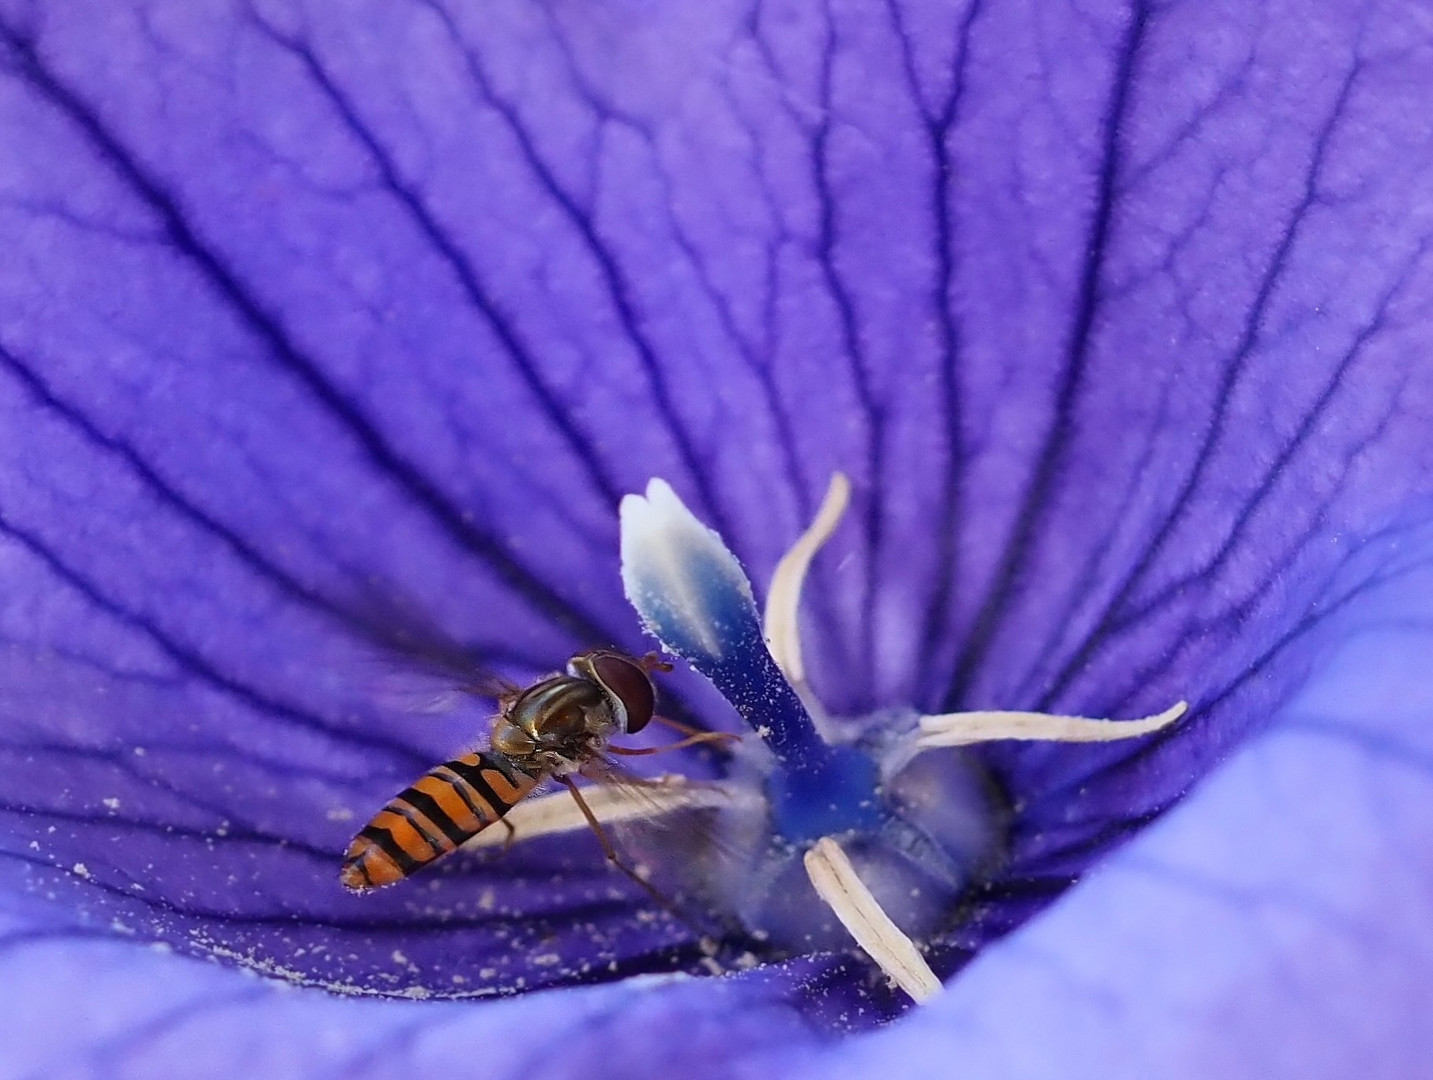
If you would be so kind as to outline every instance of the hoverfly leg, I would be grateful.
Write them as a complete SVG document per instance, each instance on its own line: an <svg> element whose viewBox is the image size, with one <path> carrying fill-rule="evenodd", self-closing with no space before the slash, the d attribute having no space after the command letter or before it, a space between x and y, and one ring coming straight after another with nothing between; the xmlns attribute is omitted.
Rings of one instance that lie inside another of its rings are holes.
<svg viewBox="0 0 1433 1080"><path fill-rule="evenodd" d="M652 720L680 733L689 736L710 734L703 729L686 724L658 714L653 714Z"/></svg>
<svg viewBox="0 0 1433 1080"><path fill-rule="evenodd" d="M502 855L505 856L509 853L515 842L517 837L517 830L505 816L498 820L507 829L507 835L502 848Z"/></svg>
<svg viewBox="0 0 1433 1080"><path fill-rule="evenodd" d="M699 732L674 743L657 747L643 748L627 748L611 745L606 748L608 753L624 756L647 756L685 748L696 744L729 741L739 741L741 737L733 733L713 732Z"/></svg>
<svg viewBox="0 0 1433 1080"><path fill-rule="evenodd" d="M636 870L625 863L619 855L609 836L588 805L574 781L568 776L556 777L571 793L587 823L597 838L605 857L611 864L644 890L657 904L660 908L684 924L691 926L689 921L673 902L642 877ZM692 927L700 934L700 928Z"/></svg>

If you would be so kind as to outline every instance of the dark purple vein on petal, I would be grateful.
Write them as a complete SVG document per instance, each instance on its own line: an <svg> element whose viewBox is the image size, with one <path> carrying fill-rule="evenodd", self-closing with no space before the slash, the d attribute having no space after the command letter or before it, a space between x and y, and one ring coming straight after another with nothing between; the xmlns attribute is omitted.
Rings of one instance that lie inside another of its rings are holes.
<svg viewBox="0 0 1433 1080"><path fill-rule="evenodd" d="M37 371L0 342L0 367L10 372L40 406L63 421L95 448L115 458L150 490L161 504L167 506L196 528L214 537L258 577L269 582L289 599L337 622L356 634L367 636L368 622L358 614L317 590L311 588L269 557L232 527L192 500L162 474L124 439L103 432L79 407L60 397Z"/></svg>
<svg viewBox="0 0 1433 1080"><path fill-rule="evenodd" d="M1087 866L1176 806L1197 777L1186 777L1185 783L1152 807L1112 820L1105 818L1083 823L1084 834L1044 853L1014 878L999 878L990 887L990 893L1022 890L1036 885L1049 901L1078 880L1078 873L1047 882L1038 872L1038 865L1066 865L1073 860ZM1285 652L1372 591L1389 585L1408 575L1424 572L1433 562L1433 558L1421 558L1409 563L1379 568L1342 593L1312 606L1308 614L1275 639L1241 674L1208 699L1197 702L1193 722L1201 723L1235 694L1267 671ZM1097 764L1039 793L1039 803L1055 806L1069 806L1076 795L1098 779L1108 783L1117 775L1152 760L1169 746L1179 732L1167 729L1143 739L1138 747L1112 758L1102 758ZM1033 804L1024 810L1031 820L1043 819L1038 805ZM1399 530L1390 530L1382 539L1386 541Z"/></svg>
<svg viewBox="0 0 1433 1080"><path fill-rule="evenodd" d="M1421 243L1377 303L1373 318L1360 329L1291 438L1274 458L1244 508L1239 513L1219 549L1203 567L1189 572L1132 612L1112 622L1104 632L1104 640L1118 636L1177 600L1183 590L1209 580L1235 552L1240 535L1251 525L1259 506L1267 499L1288 465L1308 443L1349 375L1355 370L1359 357L1382 329L1386 328L1389 309L1430 244L1426 240ZM1112 542L1108 536L1087 558L1080 580L1071 591L1059 616L1052 620L1052 635L1042 652L1053 655L1060 628L1071 623L1098 577L1098 565ZM1286 569L1279 563L1244 601L1230 610L1236 621L1250 613L1254 602ZM1035 694L1035 685L1043 687L1040 707L1049 708L1054 701L1045 676L1036 669L1018 696L1022 701ZM1146 447L1126 489L1123 505L1127 506L1136 489L1135 479L1141 474L1154 449L1152 440ZM1356 454L1376 443L1392 418L1391 413L1353 449ZM1320 516L1333 505L1341 491L1335 489L1318 508ZM1160 664L1132 680L1132 687L1144 686ZM1108 705L1116 714L1132 695L1126 694ZM1116 522L1123 517L1123 510L1113 515Z"/></svg>
<svg viewBox="0 0 1433 1080"><path fill-rule="evenodd" d="M946 712L959 708L996 635L1009 598L1050 507L1050 500L1073 434L1073 418L1088 362L1095 319L1101 304L1101 279L1113 224L1118 182L1124 155L1121 127L1131 107L1136 65L1149 20L1148 6L1140 1L1133 6L1124 40L1121 44L1108 107L1102 123L1102 158L1099 170L1095 204L1074 313L1074 320L1049 430L995 574L976 615L942 707Z"/></svg>
<svg viewBox="0 0 1433 1080"><path fill-rule="evenodd" d="M1264 315L1284 274L1302 227L1318 200L1318 183L1329 147L1362 66L1357 60L1350 68L1315 142L1303 193L1291 209L1290 216L1252 302L1240 339L1228 362L1216 393L1214 411L1189 471L1158 528L1127 573L1082 644L1052 680L1035 708L1047 708L1113 632L1128 628L1129 620L1120 618L1126 604L1182 520L1213 457L1212 451L1225 433L1228 403L1260 340ZM1263 482L1270 487L1276 477L1271 471ZM1388 303L1389 293L1379 310Z"/></svg>
<svg viewBox="0 0 1433 1080"><path fill-rule="evenodd" d="M949 661L934 648L948 624L959 571L957 538L962 506L963 414L959 377L962 331L951 297L957 269L956 236L959 230L953 198L956 175L952 158L952 137L958 125L965 95L973 27L984 9L981 0L972 0L955 31L951 61L951 87L936 109L926 106L921 93L910 37L897 0L887 0L887 9L901 47L902 66L910 95L921 114L931 158L930 212L934 226L931 242L936 274L929 297L939 330L940 384L944 405L946 456L941 465L944 471L936 529L937 566L934 589L927 602L921 638L928 644L919 661L915 689L923 697L931 682L930 671L944 669Z"/></svg>
<svg viewBox="0 0 1433 1080"><path fill-rule="evenodd" d="M271 583L290 599L326 617L368 645L392 651L395 647L388 637L396 628L378 623L371 613L342 604L301 582L230 527L182 493L125 441L102 432L80 409L57 395L46 380L14 353L0 344L0 369L8 370L41 406L64 421L92 445L123 463L159 500L197 528L215 537L257 576ZM474 648L470 665L496 660L533 663L499 645ZM71 654L71 658L91 663L96 661ZM117 672L106 672L111 677L123 677Z"/></svg>
<svg viewBox="0 0 1433 1080"><path fill-rule="evenodd" d="M808 519L815 513L810 481L802 468L795 437L795 428L789 411L780 399L769 358L763 360L740 333L728 301L716 289L707 269L685 231L673 219L671 223L678 248L689 262L699 282L710 298L724 332L736 347L736 352L761 387L768 414L776 431L781 458L802 520ZM739 539L733 536L732 543L738 543Z"/></svg>
<svg viewBox="0 0 1433 1080"><path fill-rule="evenodd" d="M769 341L761 350L743 334L728 299L717 286L693 239L674 214L669 179L664 175L658 178L665 195L664 210L677 250L681 253L697 282L707 296L723 333L734 348L735 353L760 386L767 414L774 428L788 486L792 489L801 521L809 520L816 510L811 484L801 462L792 417L777 388L769 351ZM739 545L742 538L738 535L725 538L734 546Z"/></svg>
<svg viewBox="0 0 1433 1080"><path fill-rule="evenodd" d="M1131 165L1124 178L1124 190L1134 190L1141 187L1162 167L1169 165L1179 150L1201 135L1209 122L1221 114L1225 107L1239 101L1241 95L1249 93L1250 78L1256 70L1256 52L1250 47L1232 77L1222 82L1217 92L1210 99L1191 111L1188 117L1171 130L1157 149L1147 154L1136 164ZM1226 168L1222 166L1215 170L1213 187L1223 180Z"/></svg>
<svg viewBox="0 0 1433 1080"><path fill-rule="evenodd" d="M1094 544L1084 558L1080 572L1056 615L1048 620L1044 641L1033 649L1032 656L1055 658L1060 643L1101 577L1106 560L1120 526L1131 512L1140 493L1140 482L1161 446L1156 433L1166 428L1175 382L1166 379L1160 391L1160 398L1156 414L1133 468L1129 469L1115 511L1104 526L1098 543ZM1047 676L1039 665L1032 665L1011 700L1021 704L1035 700L1043 691Z"/></svg>
<svg viewBox="0 0 1433 1080"><path fill-rule="evenodd" d="M1159 680L1169 669L1177 667L1185 655L1193 649L1202 634L1213 631L1230 636L1251 617L1266 592L1290 576L1297 554L1308 546L1326 524L1327 510L1342 492L1341 485L1362 455L1381 440L1397 415L1397 409L1391 409L1351 450L1340 478L1340 487L1330 493L1301 537L1296 538L1291 549L1280 559L1272 563L1263 578L1237 603L1230 604L1213 619L1190 620L1172 648L1131 673L1127 690L1113 700L1111 708L1115 714L1122 713L1141 688Z"/></svg>
<svg viewBox="0 0 1433 1080"><path fill-rule="evenodd" d="M1387 546L1389 556L1354 583L1311 604L1306 614L1286 629L1253 659L1246 669L1208 698L1197 700L1187 723L1202 723L1237 693L1269 669L1288 649L1306 639L1356 602L1376 590L1390 586L1409 576L1424 572L1433 564L1433 556L1419 556L1410 561L1395 561L1403 537L1424 522L1409 526L1405 524L1384 530L1369 543ZM1091 769L1069 776L1058 785L1039 792L1040 803L1069 806L1078 793L1100 777L1105 780L1153 758L1181 736L1181 724L1146 737L1129 751L1092 763ZM1198 777L1188 776L1178 792L1162 802L1152 813L1157 816L1172 807Z"/></svg>
<svg viewBox="0 0 1433 1080"><path fill-rule="evenodd" d="M19 72L36 93L72 122L103 159L159 218L176 250L192 262L268 350L271 360L299 381L347 431L377 469L394 480L462 549L472 553L493 571L513 592L574 636L586 640L612 639L594 618L560 594L509 553L496 538L476 528L416 466L397 451L362 412L329 381L316 364L297 347L279 321L266 311L216 252L206 245L191 225L177 201L101 121L93 108L41 61L30 38L0 18L0 39L18 60Z"/></svg>
<svg viewBox="0 0 1433 1080"><path fill-rule="evenodd" d="M13 521L0 508L0 536L7 537L32 555L93 607L151 641L189 675L262 714L288 722L331 738L392 753L420 768L430 763L429 755L420 753L410 746L356 729L337 726L317 715L270 697L230 676L146 617L126 607L102 591L97 584L67 562L41 538Z"/></svg>
<svg viewBox="0 0 1433 1080"><path fill-rule="evenodd" d="M863 589L857 663L864 667L863 684L872 685L872 666L877 652L874 646L876 585L881 538L884 482L885 404L876 399L854 300L836 263L836 248L839 241L838 200L831 186L830 147L834 61L839 47L829 2L823 2L822 10L826 31L820 46L818 89L820 119L810 126L810 164L819 214L814 253L824 286L836 310L845 355L849 363L855 394L868 423L865 471L870 485L865 510L861 517L868 555L866 579Z"/></svg>
<svg viewBox="0 0 1433 1080"><path fill-rule="evenodd" d="M776 385L770 355L776 336L775 241L768 241L764 313L764 341L757 347L742 333L730 303L713 280L695 242L676 216L671 176L658 169L650 179L661 187L665 199L661 207L674 244L709 299L721 329L762 390L762 400L776 434L788 484L793 490L801 523L810 519L816 505L796 441L796 425ZM627 128L654 150L656 138L650 126L638 117L615 106L585 79L570 43L558 32L550 10L545 12L569 79L602 120ZM811 598L816 621L830 625L829 598L819 593ZM742 558L743 536L740 530L723 532L725 541ZM780 219L780 212L768 190L762 191L773 220ZM722 533L725 522L730 520L718 507L713 519ZM419 0L431 4L435 0Z"/></svg>
<svg viewBox="0 0 1433 1080"><path fill-rule="evenodd" d="M516 108L495 90L477 53L463 37L449 12L435 0L418 0L438 17L453 42L462 54L466 71L481 97L503 121L537 183L568 220L600 274L625 337L631 345L651 389L654 401L696 490L711 525L726 536L733 531L711 481L702 453L695 445L673 397L661 360L643 325L643 319L633 299L631 286L614 252L599 233L591 213L562 184L540 152Z"/></svg>
<svg viewBox="0 0 1433 1080"><path fill-rule="evenodd" d="M759 349L741 332L730 303L715 283L692 237L681 224L674 211L671 178L660 170L652 179L660 186L666 197L662 207L675 244L710 301L723 332L735 348L736 353L760 385L768 415L776 432L787 476L796 496L801 521L809 519L815 508L810 482L802 469L793 420L777 389L769 358L760 354L770 352L770 342L774 339L772 304L774 285L770 282L772 254L768 259L766 343ZM635 116L619 112L607 102L598 100L598 94L583 78L567 42L558 36L557 45L565 60L569 77L602 118L620 124L633 132L651 146L654 141L651 129ZM444 10L439 15L453 40L462 48L459 33ZM743 536L738 533L725 536L738 551ZM769 205L774 219L780 216L777 207ZM432 8L434 0L419 0Z"/></svg>
<svg viewBox="0 0 1433 1080"><path fill-rule="evenodd" d="M1060 646L1083 606L1106 571L1105 565L1119 533L1141 493L1141 480L1162 446L1158 434L1168 427L1171 403L1178 385L1177 380L1165 379L1160 388L1157 408L1146 426L1147 434L1135 464L1128 470L1115 509L1101 527L1101 534L1083 557L1080 571L1062 601L1059 612L1046 620L1045 640L1031 648L1030 655L1057 661ZM1199 212L1177 233L1161 265L1162 272L1172 273L1175 254L1187 244L1208 221L1211 200L1207 196ZM1030 666L1011 702L1032 702L1046 684L1048 676L1041 666ZM1130 285L1106 292L1106 302L1116 303ZM1223 166L1216 171L1216 181L1209 185L1211 191L1219 186L1227 170ZM1133 185L1127 180L1124 186L1127 190Z"/></svg>
<svg viewBox="0 0 1433 1080"><path fill-rule="evenodd" d="M1271 462L1233 522L1218 549L1202 566L1175 580L1110 624L1109 633L1118 635L1166 606L1191 584L1211 577L1221 569L1235 552L1241 539L1252 523L1259 508L1266 502L1287 466L1308 444L1370 342L1387 326L1388 309L1426 252L1430 242L1423 240L1399 276L1379 299L1372 319L1360 329L1294 432Z"/></svg>
<svg viewBox="0 0 1433 1080"><path fill-rule="evenodd" d="M622 494L599 460L590 441L577 428L574 420L547 381L514 323L489 293L474 263L437 219L417 188L403 177L391 154L370 125L364 121L351 97L338 85L308 43L282 34L255 13L250 13L264 35L298 60L338 116L344 128L364 149L380 175L383 184L441 260L448 266L464 295L492 331L524 383L537 400L544 416L554 426L604 501L615 508Z"/></svg>

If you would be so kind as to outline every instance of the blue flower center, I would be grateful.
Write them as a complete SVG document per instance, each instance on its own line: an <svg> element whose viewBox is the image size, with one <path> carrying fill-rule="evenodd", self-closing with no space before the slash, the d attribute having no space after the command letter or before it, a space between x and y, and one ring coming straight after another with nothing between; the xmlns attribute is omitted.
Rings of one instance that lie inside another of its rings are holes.
<svg viewBox="0 0 1433 1080"><path fill-rule="evenodd" d="M775 834L795 843L813 843L823 836L850 833L868 832L880 828L885 814L879 783L879 770L875 762L863 752L849 747L825 747L824 752L795 767L778 767L766 778L766 793L771 806Z"/></svg>
<svg viewBox="0 0 1433 1080"><path fill-rule="evenodd" d="M849 934L815 895L803 864L804 853L821 837L835 837L884 910L906 934L920 941L951 927L969 890L996 864L1004 847L1006 807L981 767L959 751L922 755L888 776L894 737L912 731L917 716L911 710L893 710L841 724L866 736L853 743L832 745L823 741L803 709L801 715L812 740L809 754L787 762L757 754L750 764L739 759L732 778L761 787L766 811L757 821L723 820L715 842L725 853L707 893L720 915L734 916L745 932L766 943L791 951L849 948Z"/></svg>
<svg viewBox="0 0 1433 1080"><path fill-rule="evenodd" d="M863 718L816 722L770 653L747 577L716 535L694 520L669 491L654 486L647 502L624 512L624 577L629 595L652 633L709 679L756 735L737 748L728 782L760 795L748 808L718 813L714 828L693 829L685 842L653 849L658 880L686 899L700 898L717 919L777 948L793 951L849 948L850 936L816 894L803 865L803 855L822 837L835 838L883 909L907 935L919 940L949 927L972 883L990 868L1003 846L1005 811L982 769L958 750L913 756L902 752L918 720L913 710L888 710Z"/></svg>

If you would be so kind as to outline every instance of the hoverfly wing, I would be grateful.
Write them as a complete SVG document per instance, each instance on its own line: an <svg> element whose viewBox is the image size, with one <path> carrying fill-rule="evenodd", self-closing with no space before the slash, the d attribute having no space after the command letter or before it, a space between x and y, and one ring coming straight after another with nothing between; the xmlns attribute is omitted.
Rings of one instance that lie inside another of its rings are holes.
<svg viewBox="0 0 1433 1080"><path fill-rule="evenodd" d="M396 633L385 643L390 667L395 675L405 674L415 683L422 680L446 687L450 693L497 700L518 693L520 686L494 673L488 666L495 658L491 650L465 645L443 634L435 628L424 628L421 635L411 626Z"/></svg>
<svg viewBox="0 0 1433 1080"><path fill-rule="evenodd" d="M731 843L732 822L740 817L766 813L766 803L756 792L716 782L693 780L681 775L650 777L638 775L606 755L594 755L580 768L581 775L592 783L583 789L590 803L597 802L601 808L599 818L625 850L639 857L659 849L669 855L677 850L697 851L734 859L741 849Z"/></svg>
<svg viewBox="0 0 1433 1080"><path fill-rule="evenodd" d="M445 631L412 600L404 599L392 589L367 591L352 607L355 622L375 672L372 679L377 700L404 712L446 714L470 697L499 700L517 694L519 686L491 671L494 662L526 666L522 658L501 654L498 649L464 643Z"/></svg>
<svg viewBox="0 0 1433 1080"><path fill-rule="evenodd" d="M635 775L605 756L593 755L577 771L587 782L579 790L602 827L624 849L649 850L655 842L670 850L673 843L726 850L719 831L711 822L711 812L741 813L765 809L760 796L716 782L691 781L681 776L646 777ZM569 792L561 789L527 798L506 817L519 844L543 837L587 832L588 825ZM507 844L507 838L488 835L475 838L469 846L470 851Z"/></svg>
<svg viewBox="0 0 1433 1080"><path fill-rule="evenodd" d="M544 777L522 770L504 755L481 750L441 763L390 800L357 835L348 847L340 874L342 884L353 891L362 891L398 882L457 849L463 843L498 822L536 787Z"/></svg>
<svg viewBox="0 0 1433 1080"><path fill-rule="evenodd" d="M475 698L501 701L519 691L516 685L495 675L472 673L460 682L444 674L413 666L408 660L379 660L370 679L369 691L376 703L386 710L424 716L446 716L467 705Z"/></svg>
<svg viewBox="0 0 1433 1080"><path fill-rule="evenodd" d="M675 777L652 778L636 775L605 756L595 755L580 770L591 783L582 787L584 797L623 858L639 870L647 883L670 901L669 909L703 934L720 936L727 928L729 906L722 891L750 877L749 856L755 838L765 835L768 808L760 793L747 787ZM517 840L523 839L522 825L518 826Z"/></svg>

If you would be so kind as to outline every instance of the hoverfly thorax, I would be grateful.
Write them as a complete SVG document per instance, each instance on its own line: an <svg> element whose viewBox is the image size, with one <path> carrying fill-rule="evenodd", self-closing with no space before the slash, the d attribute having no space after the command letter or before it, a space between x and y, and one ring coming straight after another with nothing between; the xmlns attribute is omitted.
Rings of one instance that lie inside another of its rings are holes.
<svg viewBox="0 0 1433 1080"><path fill-rule="evenodd" d="M615 729L608 698L599 686L587 679L570 676L554 676L538 683L521 693L504 711L503 719L531 740L536 749L562 752L571 747L575 740L604 736Z"/></svg>

